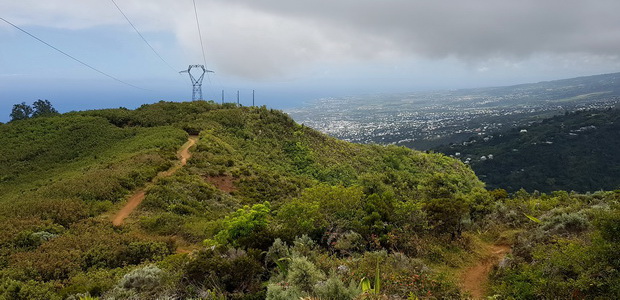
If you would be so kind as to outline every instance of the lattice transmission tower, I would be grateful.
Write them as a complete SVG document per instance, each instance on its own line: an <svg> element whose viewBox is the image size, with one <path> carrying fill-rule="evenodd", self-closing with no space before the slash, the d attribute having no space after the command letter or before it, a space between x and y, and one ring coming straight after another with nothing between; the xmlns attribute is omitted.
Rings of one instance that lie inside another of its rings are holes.
<svg viewBox="0 0 620 300"><path fill-rule="evenodd" d="M208 73L213 73L215 72L207 69L206 69L204 65L189 65L188 69L186 70L181 71L178 73L188 73L193 86L192 99L193 101L200 100L204 100L202 94L202 82L205 74ZM194 77L194 76L191 72L192 68L196 68L202 70L202 72L198 78Z"/></svg>

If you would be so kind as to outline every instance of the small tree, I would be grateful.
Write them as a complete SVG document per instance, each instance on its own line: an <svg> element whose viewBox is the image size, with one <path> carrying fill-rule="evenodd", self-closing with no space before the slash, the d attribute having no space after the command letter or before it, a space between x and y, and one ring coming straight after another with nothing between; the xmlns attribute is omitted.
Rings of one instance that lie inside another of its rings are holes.
<svg viewBox="0 0 620 300"><path fill-rule="evenodd" d="M33 111L32 107L31 107L24 102L21 102L23 103L13 105L13 107L12 111L10 115L12 121L25 119L30 118L33 112Z"/></svg>
<svg viewBox="0 0 620 300"><path fill-rule="evenodd" d="M424 209L428 217L430 225L432 226L436 233L441 234L449 233L452 240L461 235L463 222L463 219L469 215L470 211L471 201L466 196L462 196L457 197L430 199L424 203Z"/></svg>
<svg viewBox="0 0 620 300"><path fill-rule="evenodd" d="M58 114L58 111L52 106L51 102L47 100L43 100L39 99L33 103L34 112L32 113L32 117L46 116Z"/></svg>
<svg viewBox="0 0 620 300"><path fill-rule="evenodd" d="M15 104L10 115L12 121L16 120L20 120L27 119L33 117L48 116L58 114L58 111L52 106L51 102L47 100L40 100L35 101L31 107L24 102L19 104Z"/></svg>

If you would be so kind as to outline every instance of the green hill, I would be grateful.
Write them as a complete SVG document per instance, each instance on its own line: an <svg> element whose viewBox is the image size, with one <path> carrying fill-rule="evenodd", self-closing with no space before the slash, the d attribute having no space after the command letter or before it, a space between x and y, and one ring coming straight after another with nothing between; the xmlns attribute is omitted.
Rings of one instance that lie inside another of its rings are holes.
<svg viewBox="0 0 620 300"><path fill-rule="evenodd" d="M457 152L463 161L470 160L472 167L484 182L493 188L503 188L510 191L515 191L521 188L531 191L549 192L556 190L572 190L583 192L601 190L611 190L620 188L620 157L617 152L620 147L620 109L578 111L547 119L525 126L487 136L480 136L463 143L437 148L437 151L454 156Z"/></svg>
<svg viewBox="0 0 620 300"><path fill-rule="evenodd" d="M511 198L502 190L489 192L466 164L441 154L417 152L403 147L353 144L334 139L295 122L283 112L262 108L199 101L187 103L162 102L132 110L118 109L88 111L16 121L0 125L0 239L0 299L165 299L298 299L306 296L321 299L367 299L385 296L418 299L456 299L468 296L459 286L461 272L480 261L486 262L490 243L513 244L516 260L502 272L496 273L489 292L508 296L518 290L525 296L565 295L577 288L594 296L608 297L620 280L615 272L599 276L599 290L583 289L594 281L582 277L576 286L560 286L565 277L540 273L526 258L554 245L551 237L560 232L563 239L578 245L589 254L574 253L574 257L595 260L612 255L604 249L614 249L617 241L604 235L613 232L618 193L530 195L521 191ZM145 187L145 199L121 226L112 226L111 218L126 204L128 196ZM156 175L178 163L175 154L190 134L198 137L187 164L167 177ZM590 266L588 275L618 267L615 260ZM556 256L541 261L554 266ZM594 244L594 237L602 235L604 239ZM553 290L545 289L550 284L559 284Z"/></svg>

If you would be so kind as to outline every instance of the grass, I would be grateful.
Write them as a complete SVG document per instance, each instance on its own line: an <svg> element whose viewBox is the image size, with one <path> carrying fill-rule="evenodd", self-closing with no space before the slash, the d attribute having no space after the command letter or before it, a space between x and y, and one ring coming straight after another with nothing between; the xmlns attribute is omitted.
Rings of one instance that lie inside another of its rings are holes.
<svg viewBox="0 0 620 300"><path fill-rule="evenodd" d="M185 132L174 128L120 128L108 123L104 118L73 116L59 116L14 122L0 126L0 142L3 146L0 150L0 202L15 200L50 186L60 187L68 181L72 184L77 184L81 179L104 170L114 170L106 176L125 175L132 172L143 172L152 167L150 163L158 159L160 164L174 157L174 149L185 140ZM47 188L46 194L55 194Z"/></svg>

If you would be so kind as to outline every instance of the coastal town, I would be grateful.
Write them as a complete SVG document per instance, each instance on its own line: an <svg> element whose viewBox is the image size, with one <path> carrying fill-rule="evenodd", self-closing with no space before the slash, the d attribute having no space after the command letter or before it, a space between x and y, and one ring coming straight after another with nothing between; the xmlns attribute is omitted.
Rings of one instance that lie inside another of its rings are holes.
<svg viewBox="0 0 620 300"><path fill-rule="evenodd" d="M501 130L518 127L524 127L543 118L572 111L615 107L620 101L620 97L607 93L595 93L577 96L569 95L565 99L558 95L558 90L565 94L567 89L544 89L545 93L540 88L514 89L508 92L495 90L483 89L422 93L360 96L356 97L330 98L321 99L304 107L288 111L298 122L340 139L357 143L393 144L422 150L426 150L443 144L467 142L472 136L486 136Z"/></svg>

